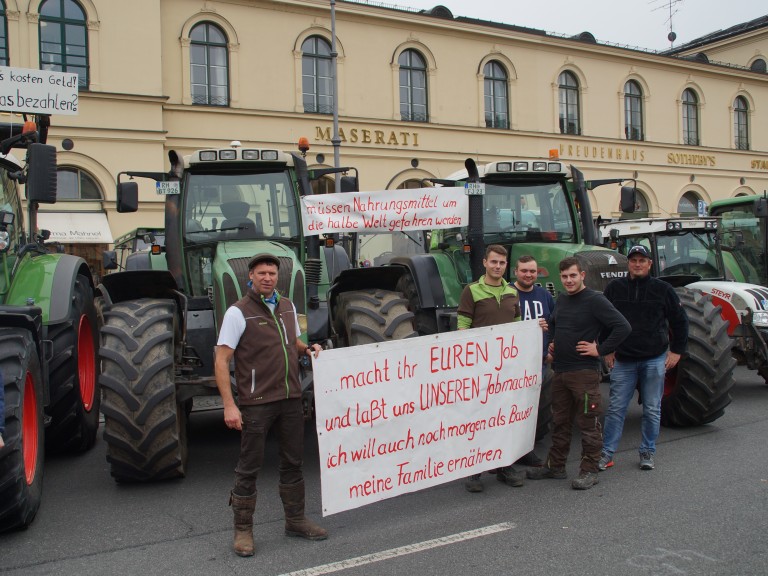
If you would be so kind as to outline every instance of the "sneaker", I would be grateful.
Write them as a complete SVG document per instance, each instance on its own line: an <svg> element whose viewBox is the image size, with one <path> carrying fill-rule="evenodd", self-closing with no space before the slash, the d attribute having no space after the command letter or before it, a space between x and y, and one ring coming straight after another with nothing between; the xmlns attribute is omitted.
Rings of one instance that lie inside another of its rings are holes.
<svg viewBox="0 0 768 576"><path fill-rule="evenodd" d="M539 467L541 468L530 469L526 471L527 478L532 480L551 479L567 479L567 473L565 469L553 469L546 467Z"/></svg>
<svg viewBox="0 0 768 576"><path fill-rule="evenodd" d="M523 466L532 467L542 467L544 464L543 460L536 455L535 452L532 451L527 454L523 456L515 463Z"/></svg>
<svg viewBox="0 0 768 576"><path fill-rule="evenodd" d="M574 479L572 482L572 488L578 490L586 490L591 488L595 485L599 483L598 475L593 472L581 472L578 478Z"/></svg>
<svg viewBox="0 0 768 576"><path fill-rule="evenodd" d="M484 488L483 484L480 478L480 474L476 474L471 476L466 479L464 484L465 488L468 492L475 493L483 492Z"/></svg>
<svg viewBox="0 0 768 576"><path fill-rule="evenodd" d="M606 454L602 454L600 459L598 463L598 467L599 471L604 471L609 468L614 466L614 462L611 456L609 456Z"/></svg>
<svg viewBox="0 0 768 576"><path fill-rule="evenodd" d="M654 465L654 454L646 451L647 452L640 452L640 466L641 470L653 470L655 466Z"/></svg>
<svg viewBox="0 0 768 576"><path fill-rule="evenodd" d="M517 471L511 465L506 467L497 469L496 474L496 479L509 486L516 487L522 487L524 484L525 473L522 471Z"/></svg>

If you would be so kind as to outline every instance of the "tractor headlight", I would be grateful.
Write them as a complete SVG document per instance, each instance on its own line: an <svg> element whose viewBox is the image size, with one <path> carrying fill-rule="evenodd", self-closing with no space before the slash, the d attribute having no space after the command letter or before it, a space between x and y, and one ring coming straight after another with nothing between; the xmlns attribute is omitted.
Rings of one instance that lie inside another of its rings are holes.
<svg viewBox="0 0 768 576"><path fill-rule="evenodd" d="M768 311L755 311L753 315L752 321L753 325L761 327L768 327Z"/></svg>
<svg viewBox="0 0 768 576"><path fill-rule="evenodd" d="M4 230L0 230L0 253L4 252L8 249L9 245L9 239L10 237L8 231Z"/></svg>

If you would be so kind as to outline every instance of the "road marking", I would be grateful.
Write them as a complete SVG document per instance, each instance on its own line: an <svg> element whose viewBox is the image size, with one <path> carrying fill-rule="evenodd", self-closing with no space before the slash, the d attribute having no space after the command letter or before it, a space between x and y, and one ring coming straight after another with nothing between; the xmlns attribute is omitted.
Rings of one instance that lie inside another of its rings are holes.
<svg viewBox="0 0 768 576"><path fill-rule="evenodd" d="M514 529L517 525L509 521L459 533L418 543L411 544L404 546L314 567L283 574L280 576L312 576L331 573L339 571L427 550L508 530Z"/></svg>

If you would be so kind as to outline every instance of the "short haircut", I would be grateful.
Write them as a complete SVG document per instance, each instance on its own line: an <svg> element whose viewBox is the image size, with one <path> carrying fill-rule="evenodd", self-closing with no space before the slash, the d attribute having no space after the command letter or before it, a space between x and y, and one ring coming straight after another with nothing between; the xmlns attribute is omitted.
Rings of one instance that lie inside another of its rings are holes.
<svg viewBox="0 0 768 576"><path fill-rule="evenodd" d="M507 259L508 253L506 248L500 245L496 244L492 244L487 247L485 253L485 259L487 259L491 253L494 253L502 255Z"/></svg>
<svg viewBox="0 0 768 576"><path fill-rule="evenodd" d="M525 264L531 262L536 262L536 260L533 256L529 255L522 255L517 259L517 263L516 267L520 264Z"/></svg>
<svg viewBox="0 0 768 576"><path fill-rule="evenodd" d="M581 272L583 271L579 261L577 258L572 256L573 257L567 257L560 261L559 266L559 271L562 272L576 265L578 271Z"/></svg>

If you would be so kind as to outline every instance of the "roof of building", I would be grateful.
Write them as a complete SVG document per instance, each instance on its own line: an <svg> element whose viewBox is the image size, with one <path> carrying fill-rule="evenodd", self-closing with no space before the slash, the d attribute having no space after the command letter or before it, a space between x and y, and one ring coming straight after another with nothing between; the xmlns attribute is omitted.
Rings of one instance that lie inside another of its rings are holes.
<svg viewBox="0 0 768 576"><path fill-rule="evenodd" d="M766 15L749 21L732 26L723 30L719 30L700 37L674 48L665 51L664 54L673 55L684 52L725 40L730 39L749 32L763 28L768 28L768 15Z"/></svg>
<svg viewBox="0 0 768 576"><path fill-rule="evenodd" d="M648 53L663 57L689 60L698 63L757 72L763 70L755 70L743 65L726 62L711 61L703 51L692 55L680 56L685 52L721 40L737 36L753 30L768 26L768 16L761 17L720 31L714 32L673 49L659 51L646 48L619 44L597 40L593 34L587 31L571 36L554 32L488 20L461 16L454 16L450 9L442 5L437 5L430 9L419 9L401 6L377 0L340 0L346 3L368 6L399 12L403 12L464 23L535 35L555 38L583 43L603 45L632 51Z"/></svg>

